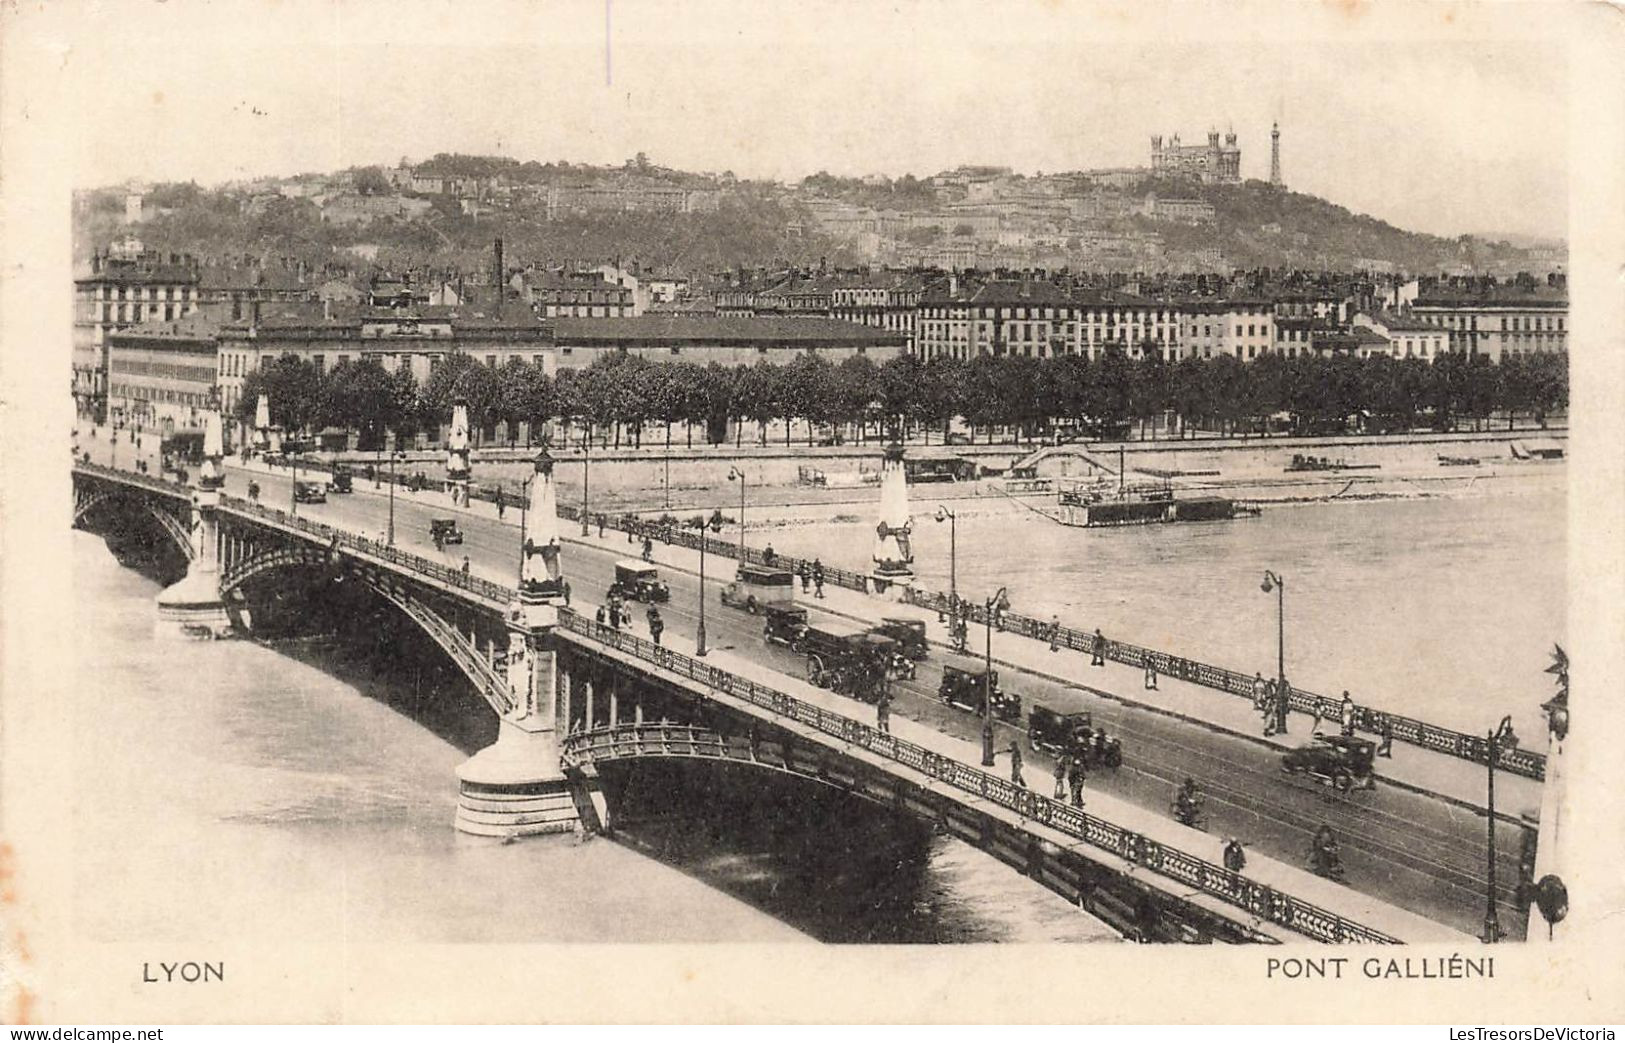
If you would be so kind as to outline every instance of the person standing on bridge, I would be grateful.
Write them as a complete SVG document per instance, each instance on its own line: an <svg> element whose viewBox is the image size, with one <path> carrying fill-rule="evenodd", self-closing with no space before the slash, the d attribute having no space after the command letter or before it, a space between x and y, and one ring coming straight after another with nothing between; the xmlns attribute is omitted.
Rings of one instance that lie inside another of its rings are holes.
<svg viewBox="0 0 1625 1043"><path fill-rule="evenodd" d="M1386 714L1382 716L1380 729L1381 741L1376 751L1376 757L1392 758L1392 746L1394 739L1392 718Z"/></svg>
<svg viewBox="0 0 1625 1043"><path fill-rule="evenodd" d="M1103 667L1105 663L1105 657L1106 643L1101 630L1097 627L1093 633L1091 646L1092 652L1091 666Z"/></svg>
<svg viewBox="0 0 1625 1043"><path fill-rule="evenodd" d="M1049 649L1052 653L1058 651L1058 639L1060 627L1060 622L1057 615L1052 615L1052 619L1049 625Z"/></svg>
<svg viewBox="0 0 1625 1043"><path fill-rule="evenodd" d="M503 518L505 510L505 497L503 489L500 486L495 490L494 499L497 515L500 521Z"/></svg>
<svg viewBox="0 0 1625 1043"><path fill-rule="evenodd" d="M664 622L657 608L651 604L647 613L647 620L652 642L658 647L661 643L661 638L664 628Z"/></svg>
<svg viewBox="0 0 1625 1043"><path fill-rule="evenodd" d="M1355 730L1355 704L1347 690L1343 690L1340 706L1341 732L1344 737L1353 737Z"/></svg>
<svg viewBox="0 0 1625 1043"><path fill-rule="evenodd" d="M600 604L597 608L595 618L596 624L601 627L606 624L606 609L604 605Z"/></svg>
<svg viewBox="0 0 1625 1043"><path fill-rule="evenodd" d="M1255 711L1264 714L1268 706L1267 696L1268 692L1268 685L1262 677L1261 672L1256 672L1252 685L1252 698Z"/></svg>
<svg viewBox="0 0 1625 1043"><path fill-rule="evenodd" d="M1053 774L1054 779L1053 798L1057 800L1063 800L1066 794L1067 767L1069 758L1063 755L1056 758Z"/></svg>
<svg viewBox="0 0 1625 1043"><path fill-rule="evenodd" d="M815 598L823 598L824 570L820 559L815 557L812 567L812 575L815 591Z"/></svg>
<svg viewBox="0 0 1625 1043"><path fill-rule="evenodd" d="M889 735L889 712L890 694L883 689L876 702L876 728L880 733Z"/></svg>
<svg viewBox="0 0 1625 1043"><path fill-rule="evenodd" d="M810 567L807 561L803 559L800 564L799 574L801 583L802 592L806 594L809 590L811 576Z"/></svg>
<svg viewBox="0 0 1625 1043"><path fill-rule="evenodd" d="M646 562L652 562L652 557L653 543L649 537L645 536L642 542L642 560Z"/></svg>
<svg viewBox="0 0 1625 1043"><path fill-rule="evenodd" d="M1148 652L1144 656L1144 686L1146 690L1158 691L1158 674L1153 655Z"/></svg>
<svg viewBox="0 0 1625 1043"><path fill-rule="evenodd" d="M561 580L561 592L566 607L569 607L571 602L571 588L568 580Z"/></svg>
<svg viewBox="0 0 1625 1043"><path fill-rule="evenodd" d="M1013 742L1009 750L1011 758L1011 783L1022 788L1027 787L1022 771L1023 760L1019 744Z"/></svg>
<svg viewBox="0 0 1625 1043"><path fill-rule="evenodd" d="M461 571L464 576L470 575L470 558L465 554L462 560Z"/></svg>
<svg viewBox="0 0 1625 1043"><path fill-rule="evenodd" d="M1083 790L1088 775L1083 757L1076 757L1071 759L1069 778L1071 805L1077 808L1084 807Z"/></svg>

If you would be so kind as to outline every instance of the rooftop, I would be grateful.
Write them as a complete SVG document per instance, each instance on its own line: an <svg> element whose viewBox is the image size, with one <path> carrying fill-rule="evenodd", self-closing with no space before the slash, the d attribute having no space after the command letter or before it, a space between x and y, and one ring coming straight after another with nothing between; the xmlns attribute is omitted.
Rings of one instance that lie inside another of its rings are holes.
<svg viewBox="0 0 1625 1043"><path fill-rule="evenodd" d="M814 344L864 346L901 346L907 341L904 335L855 323L819 318L779 318L660 314L613 318L558 317L551 320L557 341L562 344L620 343L631 340L658 342L699 342L725 344Z"/></svg>

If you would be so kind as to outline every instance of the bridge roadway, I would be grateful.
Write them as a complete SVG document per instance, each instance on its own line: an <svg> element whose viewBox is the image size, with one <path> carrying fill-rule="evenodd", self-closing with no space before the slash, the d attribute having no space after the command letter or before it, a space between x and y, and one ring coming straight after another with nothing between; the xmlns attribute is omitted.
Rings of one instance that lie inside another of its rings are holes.
<svg viewBox="0 0 1625 1043"><path fill-rule="evenodd" d="M1088 789L1166 816L1173 789L1186 774L1197 778L1208 795L1209 837L1187 831L1186 849L1216 859L1222 836L1238 835L1253 852L1294 864L1301 863L1313 830L1323 822L1333 826L1341 840L1351 885L1380 899L1465 932L1475 931L1483 913L1483 817L1427 795L1387 787L1341 800L1322 788L1282 780L1275 751L1246 739L1124 703L1106 691L1004 667L1005 687L1060 709L1090 709L1125 744L1124 768L1092 775ZM517 573L517 511L498 523L485 503L468 512L450 509L439 494L395 495L397 546L432 559L437 555L427 531L430 517L457 515L467 541L437 557L454 567L466 552L474 573L510 586ZM761 640L759 619L720 605L714 589L733 573L728 559L709 557L706 619L712 644L793 677L804 676L803 658ZM975 741L980 723L970 715L943 705L934 695L944 654L939 650L922 665L918 679L895 686L894 717L913 718L944 735ZM565 562L577 602L596 603L611 579L614 559L636 551L612 530L607 540L572 541ZM385 495L358 478L355 494L331 496L327 504L299 506L300 514L366 536L381 537L385 526ZM1511 905L1522 829L1508 823L1498 837L1501 922L1520 931L1523 918ZM693 633L698 580L680 567L662 569L673 589L673 603L662 608L671 635ZM241 496L250 475L262 486L261 503L286 509L292 489L285 472L231 467L227 490ZM1048 786L1051 761L1043 755L1029 754L1026 772L1034 786ZM1022 738L1018 730L1001 724L997 740L1001 749ZM694 552L662 547L658 555L693 564ZM105 440L81 445L105 460ZM833 695L858 713L872 712L854 701Z"/></svg>
<svg viewBox="0 0 1625 1043"><path fill-rule="evenodd" d="M1301 865L1316 827L1329 823L1340 839L1351 887L1467 933L1482 924L1486 878L1483 815L1450 801L1388 785L1340 799L1323 787L1282 777L1274 747L1121 701L1107 690L1005 666L1000 673L1006 688L1022 693L1026 707L1038 701L1062 710L1090 709L1112 734L1122 736L1126 763L1118 772L1095 772L1087 787L1165 815L1180 780L1194 776L1207 795L1208 836L1192 835L1187 846L1194 851L1217 850L1226 836L1238 836L1251 851ZM457 566L465 553L475 574L510 585L518 573L517 509L498 522L489 503L453 510L438 493L395 494L397 546ZM710 643L797 678L805 675L804 657L762 641L760 619L721 605L716 593L734 572L731 560L708 555L706 620ZM894 712L961 739L978 740L980 721L935 697L942 661L955 657L937 648L912 682L894 683ZM613 577L613 561L638 554L614 529L601 541L595 534L586 540L570 539L565 567L577 603L596 605ZM300 515L379 538L386 527L386 492L357 477L354 494L331 494L326 504L299 506ZM657 545L657 560L679 564L661 568L674 597L662 610L670 634L693 635L697 615L696 553ZM1501 923L1520 933L1524 918L1513 903L1525 828L1507 821L1498 828L1497 894ZM240 496L250 475L262 486L261 503L286 509L292 493L286 471L229 467L228 490ZM466 542L437 553L427 533L431 517L457 516ZM1033 785L1049 785L1052 759L1028 751L1026 773ZM1023 739L1020 729L1000 723L996 740L1001 749ZM1058 660L1055 669L1079 668L1080 659ZM815 614L826 603L807 600ZM641 613L632 625L646 633ZM858 712L873 712L848 699Z"/></svg>

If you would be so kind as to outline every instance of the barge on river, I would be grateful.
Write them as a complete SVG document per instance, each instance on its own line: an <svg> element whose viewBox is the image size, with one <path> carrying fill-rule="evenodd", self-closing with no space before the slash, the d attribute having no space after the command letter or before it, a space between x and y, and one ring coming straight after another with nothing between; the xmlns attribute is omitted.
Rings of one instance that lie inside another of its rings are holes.
<svg viewBox="0 0 1625 1043"><path fill-rule="evenodd" d="M1122 488L1108 492L1098 487L1078 485L1062 490L1058 497L1059 523L1076 527L1101 527L1163 523L1225 520L1260 514L1258 507L1216 495L1176 497L1168 486Z"/></svg>

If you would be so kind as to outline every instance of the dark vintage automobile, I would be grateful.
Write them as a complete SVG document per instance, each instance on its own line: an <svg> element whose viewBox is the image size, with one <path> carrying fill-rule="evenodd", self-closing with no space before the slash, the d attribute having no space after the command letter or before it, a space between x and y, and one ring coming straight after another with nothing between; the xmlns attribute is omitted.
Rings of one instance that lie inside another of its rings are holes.
<svg viewBox="0 0 1625 1043"><path fill-rule="evenodd" d="M622 560L615 563L615 578L609 592L624 599L648 603L662 603L670 600L670 589L659 577L658 571L654 566L635 560Z"/></svg>
<svg viewBox="0 0 1625 1043"><path fill-rule="evenodd" d="M803 649L807 655L807 678L810 684L871 702L878 700L891 663L898 657L896 641L844 624L818 623L807 626L802 638Z"/></svg>
<svg viewBox="0 0 1625 1043"><path fill-rule="evenodd" d="M765 619L763 634L766 641L788 647L795 652L801 652L803 639L808 627L807 609L792 605L769 605L764 610Z"/></svg>
<svg viewBox="0 0 1625 1043"><path fill-rule="evenodd" d="M332 477L329 488L332 493L352 493L353 475L349 469L339 468L333 471Z"/></svg>
<svg viewBox="0 0 1625 1043"><path fill-rule="evenodd" d="M902 654L912 661L926 660L928 654L925 622L918 620L905 618L883 617L879 625L871 627L871 631L891 638L899 643Z"/></svg>
<svg viewBox="0 0 1625 1043"><path fill-rule="evenodd" d="M1105 729L1093 727L1091 712L1062 713L1041 704L1036 704L1030 709L1028 737L1030 749L1048 751L1057 756L1079 759L1088 767L1118 768L1123 764L1120 739L1107 736Z"/></svg>
<svg viewBox="0 0 1625 1043"><path fill-rule="evenodd" d="M997 669L992 671L990 677L987 668L979 664L961 666L944 665L938 694L945 703L979 714L983 714L984 696L990 681L992 692L992 712L995 717L1008 722L1019 721L1021 714L1021 699L1019 695L1005 692L1000 688Z"/></svg>
<svg viewBox="0 0 1625 1043"><path fill-rule="evenodd" d="M454 519L444 518L431 519L430 530L430 535L437 545L450 544L463 544L463 533L458 528Z"/></svg>
<svg viewBox="0 0 1625 1043"><path fill-rule="evenodd" d="M326 499L326 487L325 483L314 481L297 481L294 485L293 499L297 503L324 503Z"/></svg>
<svg viewBox="0 0 1625 1043"><path fill-rule="evenodd" d="M1344 792L1356 789L1375 789L1374 766L1376 744L1373 740L1337 735L1317 735L1311 743L1286 753L1281 758L1282 771L1289 774L1304 775Z"/></svg>

